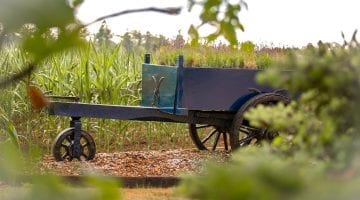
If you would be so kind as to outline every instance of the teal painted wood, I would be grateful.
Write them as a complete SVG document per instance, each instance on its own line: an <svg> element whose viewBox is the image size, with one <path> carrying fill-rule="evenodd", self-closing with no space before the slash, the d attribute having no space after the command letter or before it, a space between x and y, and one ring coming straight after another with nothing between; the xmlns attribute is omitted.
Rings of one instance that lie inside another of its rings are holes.
<svg viewBox="0 0 360 200"><path fill-rule="evenodd" d="M142 64L142 97L141 106L152 106L162 108L172 108L174 105L176 87L177 75L177 67L173 66L168 66L149 64ZM163 79L160 84L158 88L158 93L159 97L154 99L154 93L156 88L156 82L158 82L159 83L163 76ZM154 78L157 79L155 83Z"/></svg>

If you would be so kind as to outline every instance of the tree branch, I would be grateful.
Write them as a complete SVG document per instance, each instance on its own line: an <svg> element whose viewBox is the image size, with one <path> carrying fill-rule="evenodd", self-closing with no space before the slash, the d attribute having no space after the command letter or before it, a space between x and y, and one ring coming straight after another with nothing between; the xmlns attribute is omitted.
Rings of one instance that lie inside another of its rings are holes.
<svg viewBox="0 0 360 200"><path fill-rule="evenodd" d="M181 9L180 7L176 8L177 7L169 8L162 8L151 7L147 8L135 9L126 10L119 12L103 16L87 24L83 25L83 27L85 27L95 23L106 19L123 15L127 14L143 12L157 12L166 14L175 15L180 13ZM6 78L0 78L0 88L3 88L14 82L18 81L22 79L26 76L30 74L36 67L35 65L31 64L30 64L25 68L21 70L21 71ZM4 40L5 32L6 31L2 30L0 32L0 50Z"/></svg>
<svg viewBox="0 0 360 200"><path fill-rule="evenodd" d="M181 9L180 7L176 8L177 7L171 8L164 8L148 7L150 8L132 9L126 10L119 12L103 16L89 23L84 25L84 27L88 26L97 22L102 21L106 19L123 15L127 14L143 12L157 12L165 14L174 15L176 15L180 13Z"/></svg>
<svg viewBox="0 0 360 200"><path fill-rule="evenodd" d="M15 74L10 76L10 77L0 80L0 88L3 88L14 82L18 81L22 79L26 76L30 74L35 69L35 65L31 64L30 64L24 69L23 69L19 72Z"/></svg>

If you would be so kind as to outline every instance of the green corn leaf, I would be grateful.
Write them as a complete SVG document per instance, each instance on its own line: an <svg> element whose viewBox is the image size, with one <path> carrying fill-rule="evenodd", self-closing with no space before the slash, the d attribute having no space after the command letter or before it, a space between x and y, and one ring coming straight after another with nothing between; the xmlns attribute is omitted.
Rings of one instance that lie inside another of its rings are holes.
<svg viewBox="0 0 360 200"><path fill-rule="evenodd" d="M189 36L192 38L191 43L192 46L198 46L199 34L197 30L194 26L195 25L191 25L188 31Z"/></svg>
<svg viewBox="0 0 360 200"><path fill-rule="evenodd" d="M231 23L224 21L223 20L220 24L220 27L222 35L229 41L231 45L237 45L237 39L235 29L232 25Z"/></svg>

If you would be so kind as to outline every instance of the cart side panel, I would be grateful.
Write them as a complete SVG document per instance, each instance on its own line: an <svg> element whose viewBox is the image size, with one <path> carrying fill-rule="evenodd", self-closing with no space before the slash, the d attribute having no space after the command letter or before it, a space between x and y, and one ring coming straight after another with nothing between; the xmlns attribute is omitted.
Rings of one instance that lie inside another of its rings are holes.
<svg viewBox="0 0 360 200"><path fill-rule="evenodd" d="M222 111L236 111L237 107L241 106L241 104L247 101L252 95L248 88L256 88L264 92L268 92L273 91L272 87L260 85L255 82L255 74L261 70L236 69L194 68L184 68L183 77L183 91L182 100L183 106L189 110Z"/></svg>
<svg viewBox="0 0 360 200"><path fill-rule="evenodd" d="M164 108L172 108L174 105L175 95L177 76L177 67L169 66L158 65L148 64L142 64L142 97L141 106L152 106ZM154 92L157 87L154 78L155 78L158 83L163 76L163 79L160 84L158 88L159 95L158 102L157 99L154 103Z"/></svg>

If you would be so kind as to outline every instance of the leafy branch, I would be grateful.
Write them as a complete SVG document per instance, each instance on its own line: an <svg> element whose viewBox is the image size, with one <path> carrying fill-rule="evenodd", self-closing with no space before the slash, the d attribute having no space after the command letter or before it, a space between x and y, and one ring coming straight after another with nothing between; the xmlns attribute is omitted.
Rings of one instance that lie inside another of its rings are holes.
<svg viewBox="0 0 360 200"><path fill-rule="evenodd" d="M188 33L192 39L191 43L196 46L200 37L199 31L198 30L206 24L211 26L216 29L210 34L205 37L208 42L212 42L222 35L231 45L237 45L238 43L236 32L238 30L244 31L244 27L240 21L238 15L242 8L248 9L247 3L242 0L240 0L236 3L230 0L189 0L189 11L193 10L193 7L197 5L203 7L202 11L200 15L201 23L198 25L193 25L189 28Z"/></svg>
<svg viewBox="0 0 360 200"><path fill-rule="evenodd" d="M70 48L79 46L83 43L80 36L81 29L97 22L110 18L132 13L151 12L156 12L166 14L175 15L180 13L181 9L180 7L161 8L153 7L125 10L100 17L93 21L87 24L77 24L74 15L73 9L63 1L55 0L34 0L30 1L22 0L4 0L0 9L0 20L2 23L2 29L0 33L0 48L4 37L8 31L17 31L27 24L31 24L35 26L35 31L23 39L21 48L28 53L33 59L27 67L11 77L2 80L0 79L0 89L10 84L9 83L20 80L31 73L36 67L40 61L57 52ZM189 0L189 11L196 5L202 6L203 10L200 16L201 24L197 26L192 25L187 31L192 39L192 44L197 44L200 38L198 30L206 24L215 27L215 31L206 37L209 42L213 41L218 37L223 36L229 41L231 45L237 45L237 41L236 30L244 30L243 25L239 22L238 14L243 7L247 8L247 4L242 0L236 3L230 0ZM48 38L47 36L55 27L58 31L58 36L54 38ZM17 11L15 12L8 12L9 9ZM17 13L22 13L22 15L17 15ZM44 7L48 9L40 9Z"/></svg>
<svg viewBox="0 0 360 200"><path fill-rule="evenodd" d="M36 67L36 65L30 64L29 65L21 70L21 71L14 74L9 77L8 77L4 79L0 79L0 88L6 87L7 86L14 82L22 80L23 78L32 73L32 72Z"/></svg>
<svg viewBox="0 0 360 200"><path fill-rule="evenodd" d="M119 12L114 13L100 17L93 21L87 24L81 25L77 24L75 28L71 29L62 28L68 24L63 24L59 25L60 32L57 40L49 42L49 39L43 36L44 32L48 31L53 26L47 26L39 28L30 36L32 37L25 38L22 45L24 50L28 50L33 54L34 60L33 62L19 72L7 78L0 79L0 88L4 88L13 82L19 81L30 74L36 68L36 64L48 56L54 53L71 47L77 46L81 43L79 41L80 37L79 33L82 28L103 20L127 14L143 12L157 12L165 14L175 15L180 13L181 8L166 8L148 7L150 8L132 9L126 10ZM5 35L5 31L0 31L0 44L2 44L3 39ZM48 23L48 25L53 25L53 23Z"/></svg>
<svg viewBox="0 0 360 200"><path fill-rule="evenodd" d="M102 21L109 18L117 17L122 15L135 13L146 12L157 12L165 14L174 15L180 14L181 8L164 8L148 7L150 8L132 9L126 10L118 12L100 17L93 21L89 23L84 25L85 27L100 21Z"/></svg>

